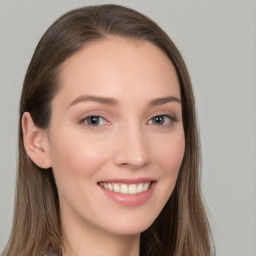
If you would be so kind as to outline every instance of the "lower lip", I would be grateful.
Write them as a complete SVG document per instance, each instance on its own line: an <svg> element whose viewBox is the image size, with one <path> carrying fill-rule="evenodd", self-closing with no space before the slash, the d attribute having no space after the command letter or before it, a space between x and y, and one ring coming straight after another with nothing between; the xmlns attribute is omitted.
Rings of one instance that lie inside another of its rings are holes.
<svg viewBox="0 0 256 256"><path fill-rule="evenodd" d="M147 191L142 192L137 194L123 194L116 192L110 191L106 189L99 185L98 185L101 190L103 191L106 196L120 204L127 206L138 206L142 205L148 201L152 195L156 184L156 182L153 182Z"/></svg>

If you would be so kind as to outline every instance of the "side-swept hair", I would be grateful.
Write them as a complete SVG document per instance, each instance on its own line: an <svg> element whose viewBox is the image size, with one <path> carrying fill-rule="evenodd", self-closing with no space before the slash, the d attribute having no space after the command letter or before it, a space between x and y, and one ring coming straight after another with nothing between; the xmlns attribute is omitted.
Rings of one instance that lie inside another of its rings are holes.
<svg viewBox="0 0 256 256"><path fill-rule="evenodd" d="M143 15L131 9L115 5L100 5L76 9L65 14L50 26L41 39L36 48L25 77L20 104L19 149L19 155L15 205L13 225L9 241L2 256L37 256L44 255L49 248L53 248L57 255L62 255L64 247L61 228L58 195L55 182L51 168L43 170L34 164L27 155L23 143L23 135L21 125L21 119L24 112L30 112L35 125L44 129L48 127L51 117L51 103L59 88L58 78L61 66L67 59L89 43L111 36L116 36L148 41L152 43L163 51L174 65L178 76L182 103L182 112L185 137L185 153L175 188L170 198L161 213L151 226L141 234L140 256L208 256L213 255L211 247L211 232L200 194L200 177L199 170L200 154L198 133L193 92L188 72L181 55L175 45L163 30L151 20Z"/></svg>

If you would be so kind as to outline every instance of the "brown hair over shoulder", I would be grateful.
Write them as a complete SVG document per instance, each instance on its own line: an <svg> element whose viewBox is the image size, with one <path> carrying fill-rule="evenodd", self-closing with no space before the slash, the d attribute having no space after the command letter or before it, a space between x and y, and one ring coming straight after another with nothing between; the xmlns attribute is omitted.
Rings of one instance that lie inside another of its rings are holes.
<svg viewBox="0 0 256 256"><path fill-rule="evenodd" d="M199 171L200 155L198 133L193 92L188 72L181 55L172 41L160 27L148 18L132 9L115 5L101 5L81 8L71 11L59 18L46 32L41 39L36 48L25 77L20 104L19 149L18 169L14 217L11 236L2 256L33 256L44 255L50 246L58 255L62 254L63 246L57 190L51 168L43 171L30 160L24 148L21 124L21 119L24 112L30 112L35 125L42 128L48 128L51 116L51 102L60 87L58 80L58 75L65 60L91 42L114 35L126 38L149 41L161 49L169 58L174 65L178 75L182 102L182 112L185 137L185 153L176 185L170 198L162 211L151 227L141 234L140 256L209 256L214 254L211 248L211 233L204 207L201 199L200 188L200 175Z"/></svg>

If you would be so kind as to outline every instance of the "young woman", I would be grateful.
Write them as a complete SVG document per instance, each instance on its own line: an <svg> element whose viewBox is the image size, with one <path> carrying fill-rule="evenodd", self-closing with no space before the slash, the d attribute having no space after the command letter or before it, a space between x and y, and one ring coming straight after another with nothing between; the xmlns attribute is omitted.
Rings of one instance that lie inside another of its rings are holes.
<svg viewBox="0 0 256 256"><path fill-rule="evenodd" d="M199 181L199 145L193 94L189 76L181 55L169 37L152 21L136 11L116 5L104 5L81 8L71 11L60 18L48 29L40 41L31 60L24 82L20 105L19 150L19 163L13 228L8 244L2 256L35 256L42 255L85 256L110 256L153 256L203 256L212 255L210 230L200 194Z"/></svg>

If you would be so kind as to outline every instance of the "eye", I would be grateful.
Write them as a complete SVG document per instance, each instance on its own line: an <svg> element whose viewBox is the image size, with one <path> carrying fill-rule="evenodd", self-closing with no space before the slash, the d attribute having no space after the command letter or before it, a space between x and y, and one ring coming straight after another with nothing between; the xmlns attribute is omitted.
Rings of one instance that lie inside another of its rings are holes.
<svg viewBox="0 0 256 256"><path fill-rule="evenodd" d="M149 124L151 124L161 126L165 126L172 125L173 122L176 121L175 117L171 116L163 115L160 115L156 116L151 119L150 118Z"/></svg>
<svg viewBox="0 0 256 256"><path fill-rule="evenodd" d="M108 124L107 120L104 118L100 116L96 116L96 115L94 116L89 116L83 119L82 122L83 123L87 124L85 125L94 126L101 126L107 124Z"/></svg>

